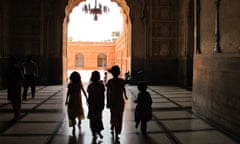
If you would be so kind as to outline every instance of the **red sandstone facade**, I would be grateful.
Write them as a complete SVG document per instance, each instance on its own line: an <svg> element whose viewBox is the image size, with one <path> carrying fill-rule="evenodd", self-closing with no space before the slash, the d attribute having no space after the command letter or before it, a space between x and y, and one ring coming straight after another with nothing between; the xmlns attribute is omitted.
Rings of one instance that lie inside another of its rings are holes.
<svg viewBox="0 0 240 144"><path fill-rule="evenodd" d="M115 60L115 44L111 42L103 42L105 43L99 42L68 42L68 46L67 50L68 56L68 69L87 69L85 70L94 69L100 69L98 68L104 69L114 64Z"/></svg>
<svg viewBox="0 0 240 144"><path fill-rule="evenodd" d="M71 42L69 41L67 45L67 53L68 69L71 70L97 70L101 69L102 70L106 70L110 68L114 65L119 65L123 74L128 71L129 71L128 66L129 68L128 59L129 55L128 51L127 42L125 41L126 37L122 34L120 38L113 42Z"/></svg>

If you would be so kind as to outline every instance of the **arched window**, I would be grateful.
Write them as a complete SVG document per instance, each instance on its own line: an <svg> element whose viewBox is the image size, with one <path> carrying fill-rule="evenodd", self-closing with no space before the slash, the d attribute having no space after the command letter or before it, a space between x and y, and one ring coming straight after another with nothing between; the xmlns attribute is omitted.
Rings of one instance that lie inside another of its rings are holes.
<svg viewBox="0 0 240 144"><path fill-rule="evenodd" d="M104 54L102 53L98 55L97 60L97 66L100 67L106 67L107 65L107 56Z"/></svg>
<svg viewBox="0 0 240 144"><path fill-rule="evenodd" d="M83 67L84 65L84 58L83 54L79 53L75 55L75 67Z"/></svg>

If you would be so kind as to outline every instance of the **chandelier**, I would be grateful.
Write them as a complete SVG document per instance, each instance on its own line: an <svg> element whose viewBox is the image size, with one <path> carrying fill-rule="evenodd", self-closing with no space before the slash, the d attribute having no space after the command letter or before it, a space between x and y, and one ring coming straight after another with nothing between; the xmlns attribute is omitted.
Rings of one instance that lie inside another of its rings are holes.
<svg viewBox="0 0 240 144"><path fill-rule="evenodd" d="M109 12L109 8L108 7L104 5L104 7L100 2L97 6L97 0L95 0L95 5L92 9L90 3L86 4L85 3L82 9L85 13L90 14L92 14L94 16L94 20L97 21L98 19L98 15L101 15L103 13L107 13Z"/></svg>

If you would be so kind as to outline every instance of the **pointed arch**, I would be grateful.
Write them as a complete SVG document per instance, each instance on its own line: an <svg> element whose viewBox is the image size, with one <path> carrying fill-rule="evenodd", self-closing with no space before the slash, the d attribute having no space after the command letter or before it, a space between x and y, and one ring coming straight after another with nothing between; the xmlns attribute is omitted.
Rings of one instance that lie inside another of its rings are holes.
<svg viewBox="0 0 240 144"><path fill-rule="evenodd" d="M116 64L120 65L123 73L127 71L131 71L132 55L132 27L130 15L130 8L128 3L127 0L110 0L111 2L115 2L120 8L121 6L121 11L120 11L123 17L123 28L124 33L122 33L122 36L125 37L121 42L126 44L123 46L125 47L124 54L125 57L121 58L121 61L119 61ZM63 50L62 48L63 54L63 69L65 72L66 73L68 67L68 63L67 59L69 55L68 56L67 49L67 45L68 39L67 41L68 33L68 26L70 19L70 14L74 8L82 2L84 2L87 0L68 0L67 4L65 8L65 17L63 23ZM67 79L65 75L64 74L64 79ZM104 67L107 67L107 63L106 61L106 66ZM109 63L108 63L109 65L111 64ZM120 51L115 51L118 52Z"/></svg>

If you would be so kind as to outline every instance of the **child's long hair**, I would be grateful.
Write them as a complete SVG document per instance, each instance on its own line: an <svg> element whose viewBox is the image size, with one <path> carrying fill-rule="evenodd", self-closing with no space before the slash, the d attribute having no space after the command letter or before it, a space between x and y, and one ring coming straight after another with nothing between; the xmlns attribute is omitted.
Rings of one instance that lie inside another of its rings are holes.
<svg viewBox="0 0 240 144"><path fill-rule="evenodd" d="M81 81L81 77L79 73L75 71L71 73L70 78L71 82L74 83L80 83L78 84L82 85Z"/></svg>

